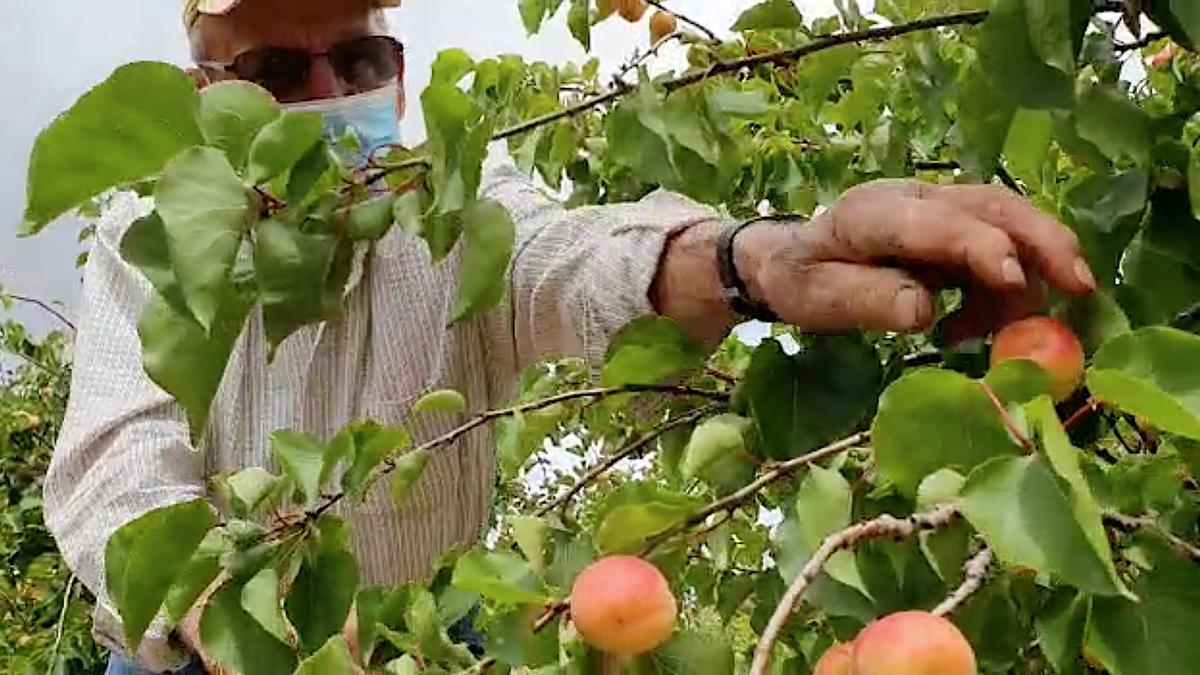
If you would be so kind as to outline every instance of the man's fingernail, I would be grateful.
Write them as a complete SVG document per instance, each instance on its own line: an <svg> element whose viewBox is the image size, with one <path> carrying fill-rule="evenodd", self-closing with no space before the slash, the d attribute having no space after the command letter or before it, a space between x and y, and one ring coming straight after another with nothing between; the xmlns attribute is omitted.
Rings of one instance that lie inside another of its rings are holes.
<svg viewBox="0 0 1200 675"><path fill-rule="evenodd" d="M1075 273L1078 280L1089 289L1095 289L1097 285L1096 280L1086 260L1081 257L1076 259L1074 266Z"/></svg>
<svg viewBox="0 0 1200 675"><path fill-rule="evenodd" d="M894 306L894 315L897 326L906 326L910 327L920 325L920 295L916 289L910 288L904 288L896 295Z"/></svg>
<svg viewBox="0 0 1200 675"><path fill-rule="evenodd" d="M1005 281L1014 286L1024 286L1026 283L1026 277L1020 262L1016 257L1010 256L1003 261L1001 271Z"/></svg>

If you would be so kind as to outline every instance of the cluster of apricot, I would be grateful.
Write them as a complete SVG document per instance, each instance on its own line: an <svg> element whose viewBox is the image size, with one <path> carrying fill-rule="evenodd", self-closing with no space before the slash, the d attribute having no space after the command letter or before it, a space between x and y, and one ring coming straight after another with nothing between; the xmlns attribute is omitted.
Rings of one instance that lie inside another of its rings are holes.
<svg viewBox="0 0 1200 675"><path fill-rule="evenodd" d="M614 11L627 21L633 23L640 22L650 7L646 0L600 0L599 4L602 11ZM656 44L676 32L678 25L676 16L670 12L660 9L653 14L649 24L651 43Z"/></svg>
<svg viewBox="0 0 1200 675"><path fill-rule="evenodd" d="M610 556L591 564L575 580L570 599L571 619L582 638L594 648L618 657L634 656L655 648L667 640L675 628L678 608L666 579L653 564L634 556ZM945 619L923 611L907 611L892 614L870 624L850 643L839 644L827 650L816 666L814 675L976 675L974 651L959 630Z"/></svg>

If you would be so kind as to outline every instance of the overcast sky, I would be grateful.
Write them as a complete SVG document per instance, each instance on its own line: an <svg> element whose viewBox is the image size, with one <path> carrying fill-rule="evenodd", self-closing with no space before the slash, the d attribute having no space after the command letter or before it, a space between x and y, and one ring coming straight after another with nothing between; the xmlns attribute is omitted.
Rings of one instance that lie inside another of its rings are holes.
<svg viewBox="0 0 1200 675"><path fill-rule="evenodd" d="M79 272L73 267L80 224L66 217L35 238L19 240L14 236L23 209L25 177L29 152L39 131L91 86L105 78L117 66L134 60L158 60L186 65L187 52L180 17L180 0L52 0L37 2L9 0L0 27L0 284L12 291L66 303L70 315L78 293ZM458 45L478 57L516 52L529 58L558 62L582 57L581 50L568 34L561 16L537 37L527 40L519 19L516 0L407 0L404 7L393 12L394 32L407 43L409 92L419 92L427 80L430 63L438 50ZM593 49L611 71L633 50L647 41L645 25L634 27L614 19L596 28ZM726 29L753 0L674 0L669 4L717 29ZM805 15L831 14L833 0L796 0ZM403 125L406 141L419 141L424 137L420 115L410 115ZM22 312L22 316L41 324L39 319Z"/></svg>

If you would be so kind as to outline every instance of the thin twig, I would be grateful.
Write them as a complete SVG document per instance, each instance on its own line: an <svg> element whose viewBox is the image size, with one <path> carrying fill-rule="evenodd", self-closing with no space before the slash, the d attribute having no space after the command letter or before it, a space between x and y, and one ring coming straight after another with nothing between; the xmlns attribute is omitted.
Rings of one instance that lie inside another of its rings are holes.
<svg viewBox="0 0 1200 675"><path fill-rule="evenodd" d="M1147 47L1161 39L1168 37L1167 33L1155 31L1134 42L1128 43L1118 43L1113 45L1116 52L1121 53L1141 49Z"/></svg>
<svg viewBox="0 0 1200 675"><path fill-rule="evenodd" d="M574 496L606 473L619 462L640 452L668 431L688 424L715 411L719 406L711 405L701 407L666 422L658 426L610 455L586 473L564 494L537 512L537 516L541 517L562 506L567 505Z"/></svg>
<svg viewBox="0 0 1200 675"><path fill-rule="evenodd" d="M52 647L47 665L46 675L51 675L55 672L55 668L65 631L65 624L73 593L76 580L75 574L71 574L68 579L67 586L65 590L63 603L56 623L55 634L55 640Z"/></svg>
<svg viewBox="0 0 1200 675"><path fill-rule="evenodd" d="M383 477L395 470L399 457L406 454L433 450L453 443L467 433L496 419L541 409L563 402L584 398L606 398L622 394L659 393L683 396L695 396L717 401L727 401L729 394L679 385L641 384L631 384L612 387L601 387L567 392L530 402L481 413L459 426L431 440L413 447L408 453L389 457L383 461L369 481ZM326 497L323 503L306 512L302 523L312 522L343 500L347 495L345 490ZM277 528L270 533L277 536L281 528Z"/></svg>
<svg viewBox="0 0 1200 675"><path fill-rule="evenodd" d="M985 381L979 379L978 384L988 397L991 403L999 415L1005 427L1014 438L1022 447L1026 454L1034 454L1035 448L1031 440L1022 432L1008 413L1003 404L995 393Z"/></svg>
<svg viewBox="0 0 1200 675"><path fill-rule="evenodd" d="M985 20L990 12L982 10L942 15L896 25L822 36L803 46L716 63L706 68L664 82L662 86L668 92L692 85L714 77L764 65L786 66L805 56L846 44L893 38L920 31L959 25L975 25ZM493 140L502 140L525 133L541 126L574 116L614 101L632 90L632 86L618 86L605 93L559 110L526 121L501 131L493 136Z"/></svg>
<svg viewBox="0 0 1200 675"><path fill-rule="evenodd" d="M1200 562L1200 548L1193 544L1172 533L1163 526L1152 516L1130 516L1114 510L1107 510L1102 514L1105 520L1126 531L1137 529L1147 530L1168 542L1177 552L1190 558L1196 562Z"/></svg>
<svg viewBox="0 0 1200 675"><path fill-rule="evenodd" d="M860 445L868 440L870 436L869 432L861 432L806 454L777 464L753 482L703 508L684 521L655 536L648 543L643 554L648 554L664 542L678 533L702 524L713 514L736 509L766 487L783 478L789 476L800 468L835 455Z"/></svg>
<svg viewBox="0 0 1200 675"><path fill-rule="evenodd" d="M681 22L695 28L704 33L710 42L719 45L721 41L714 31L698 21L677 11L669 9L657 0L646 0L647 4L651 5L659 10L673 15Z"/></svg>
<svg viewBox="0 0 1200 675"><path fill-rule="evenodd" d="M15 301L36 306L50 314L73 332L77 331L76 325L64 315L49 304L37 298L18 294L8 293L3 294Z"/></svg>
<svg viewBox="0 0 1200 675"><path fill-rule="evenodd" d="M900 539L910 538L921 532L942 529L955 521L959 511L952 505L945 505L931 511L917 514L902 519L886 514L877 518L852 525L827 537L818 549L803 567L778 604L757 645L749 675L765 675L770 665L773 651L779 636L801 598L812 583L820 576L824 567L836 553L853 547L864 540L885 538Z"/></svg>
<svg viewBox="0 0 1200 675"><path fill-rule="evenodd" d="M1093 397L1089 397L1083 406L1070 415L1063 424L1064 430L1069 430L1095 411L1100 409L1102 405L1099 400Z"/></svg>
<svg viewBox="0 0 1200 675"><path fill-rule="evenodd" d="M944 616L951 614L964 602L981 588L988 576L994 557L993 550L985 545L977 554L968 560L964 566L964 578L962 584L956 589L931 612L935 615Z"/></svg>
<svg viewBox="0 0 1200 675"><path fill-rule="evenodd" d="M626 75L640 67L650 59L658 55L663 46L682 37L682 33L677 31L664 37L653 45L647 51L643 52L636 50L612 78L615 87L628 86L624 79Z"/></svg>

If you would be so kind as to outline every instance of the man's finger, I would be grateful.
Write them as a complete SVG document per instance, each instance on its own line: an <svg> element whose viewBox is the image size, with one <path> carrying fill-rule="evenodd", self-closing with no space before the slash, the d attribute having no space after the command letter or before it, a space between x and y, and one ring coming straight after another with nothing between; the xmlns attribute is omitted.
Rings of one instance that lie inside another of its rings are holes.
<svg viewBox="0 0 1200 675"><path fill-rule="evenodd" d="M1078 238L1072 230L1039 210L1031 203L1005 188L992 185L935 186L930 193L935 200L948 202L1007 233L1018 244L1026 258L1036 263L1039 269L1049 282L1059 289L1071 293L1086 293L1095 290L1096 283L1086 261L1081 254Z"/></svg>
<svg viewBox="0 0 1200 675"><path fill-rule="evenodd" d="M1023 288L1026 280L1015 243L1004 231L945 200L927 199L889 192L864 193L843 200L831 213L827 223L832 229L830 257L865 263L894 261L922 265L932 265L966 271L988 286L1002 290Z"/></svg>
<svg viewBox="0 0 1200 675"><path fill-rule="evenodd" d="M822 333L835 333L858 329L908 331L927 328L934 318L933 298L929 291L912 277L897 269L838 262L826 262L807 266L779 282L790 286L794 291L781 293L783 297L771 304L783 320L807 331Z"/></svg>

